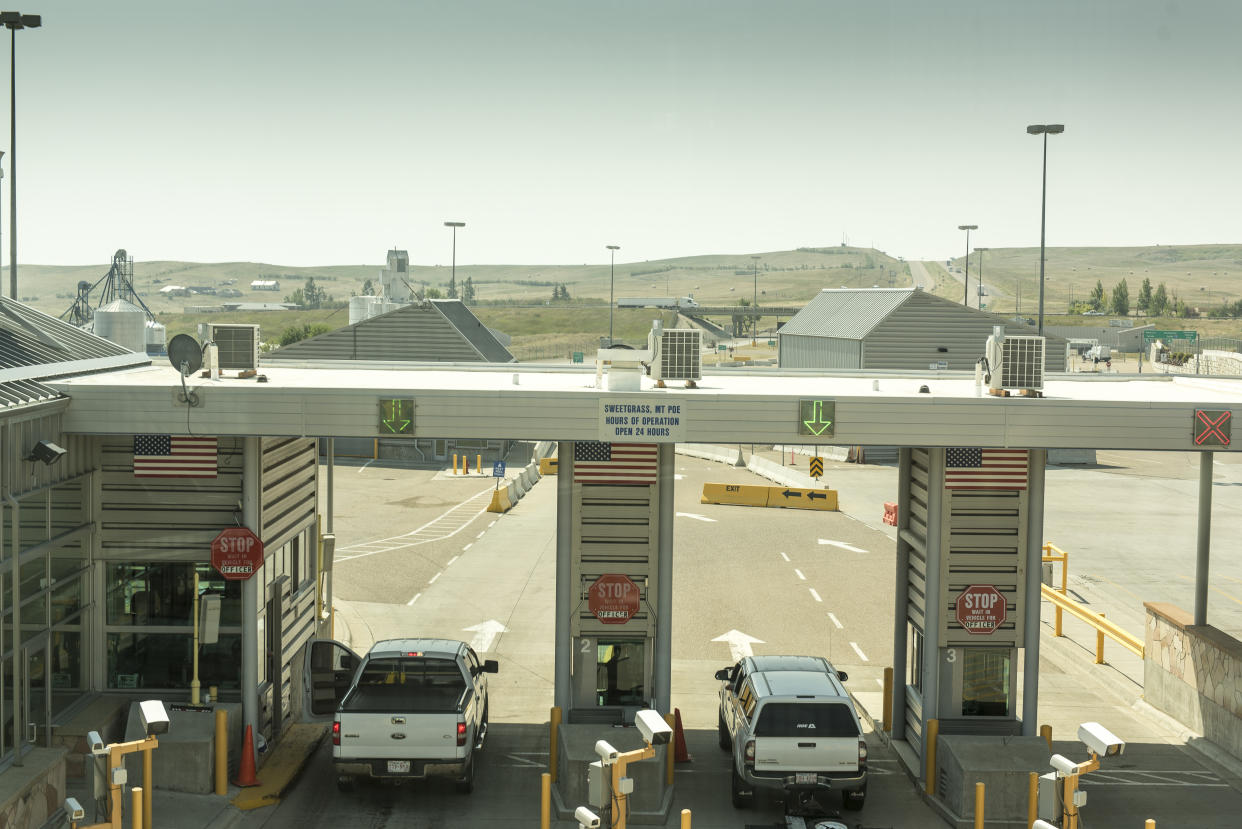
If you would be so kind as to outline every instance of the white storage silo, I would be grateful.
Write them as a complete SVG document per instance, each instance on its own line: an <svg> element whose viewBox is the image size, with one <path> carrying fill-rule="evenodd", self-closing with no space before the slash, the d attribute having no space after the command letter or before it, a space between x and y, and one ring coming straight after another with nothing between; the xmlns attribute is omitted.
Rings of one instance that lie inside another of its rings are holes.
<svg viewBox="0 0 1242 829"><path fill-rule="evenodd" d="M376 315L375 306L381 302L380 298L375 296L355 296L350 298L349 309L349 324L353 325L370 318Z"/></svg>
<svg viewBox="0 0 1242 829"><path fill-rule="evenodd" d="M94 317L94 333L137 353L146 353L146 317L141 308L120 298L95 311Z"/></svg>
<svg viewBox="0 0 1242 829"><path fill-rule="evenodd" d="M150 355L162 355L166 353L166 325L148 320L146 323L146 352Z"/></svg>

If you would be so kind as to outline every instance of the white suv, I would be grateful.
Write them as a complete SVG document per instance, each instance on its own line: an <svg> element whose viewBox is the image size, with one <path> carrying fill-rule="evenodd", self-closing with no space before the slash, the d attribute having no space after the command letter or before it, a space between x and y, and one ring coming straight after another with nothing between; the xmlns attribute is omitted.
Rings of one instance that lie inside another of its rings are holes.
<svg viewBox="0 0 1242 829"><path fill-rule="evenodd" d="M756 788L782 793L788 802L804 803L831 790L840 791L844 808L860 810L865 802L867 783L867 749L853 701L842 684L848 675L835 669L825 658L806 656L753 656L716 672L715 677L722 680L718 729L721 748L733 752L732 801L740 809L751 805Z"/></svg>

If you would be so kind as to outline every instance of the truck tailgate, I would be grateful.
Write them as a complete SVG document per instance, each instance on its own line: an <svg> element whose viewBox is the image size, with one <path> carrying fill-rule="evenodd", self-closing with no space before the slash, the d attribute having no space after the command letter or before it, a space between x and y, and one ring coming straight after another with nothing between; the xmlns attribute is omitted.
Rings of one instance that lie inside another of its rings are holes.
<svg viewBox="0 0 1242 829"><path fill-rule="evenodd" d="M845 772L857 771L860 733L857 721L848 706L839 702L797 701L770 702L759 709L755 732L755 772L794 771Z"/></svg>
<svg viewBox="0 0 1242 829"><path fill-rule="evenodd" d="M458 714L401 714L355 713L342 711L338 715L340 719L340 746L334 746L333 757L342 759L361 758L420 759L451 759L464 757L468 746L457 746L457 729L459 718Z"/></svg>

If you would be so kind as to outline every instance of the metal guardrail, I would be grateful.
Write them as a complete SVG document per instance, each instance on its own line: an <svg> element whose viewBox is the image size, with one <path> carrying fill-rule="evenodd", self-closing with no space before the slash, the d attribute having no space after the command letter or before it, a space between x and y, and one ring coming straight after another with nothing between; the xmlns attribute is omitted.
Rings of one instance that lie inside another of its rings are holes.
<svg viewBox="0 0 1242 829"><path fill-rule="evenodd" d="M1106 635L1140 657L1145 657L1145 643L1106 618L1103 613L1096 614L1067 596L1068 553L1051 544L1044 544L1043 562L1060 562L1062 567L1059 591L1045 584L1041 584L1041 595L1054 604L1056 611L1054 634L1058 637L1062 636L1062 620L1063 612L1067 612L1094 628L1097 636L1095 664L1104 664L1104 640Z"/></svg>

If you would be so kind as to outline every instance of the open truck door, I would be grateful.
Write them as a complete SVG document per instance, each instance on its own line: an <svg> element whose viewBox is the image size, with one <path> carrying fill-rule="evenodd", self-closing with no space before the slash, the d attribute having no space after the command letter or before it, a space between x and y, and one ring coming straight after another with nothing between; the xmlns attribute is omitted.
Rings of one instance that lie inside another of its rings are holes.
<svg viewBox="0 0 1242 829"><path fill-rule="evenodd" d="M350 648L334 640L311 640L306 647L303 680L308 720L331 719L342 699L351 686L354 674L360 662L359 657Z"/></svg>

